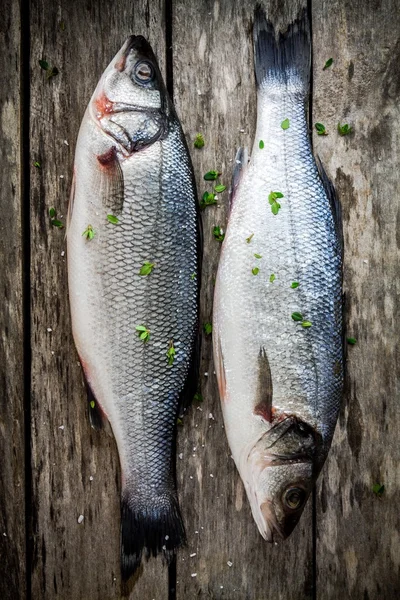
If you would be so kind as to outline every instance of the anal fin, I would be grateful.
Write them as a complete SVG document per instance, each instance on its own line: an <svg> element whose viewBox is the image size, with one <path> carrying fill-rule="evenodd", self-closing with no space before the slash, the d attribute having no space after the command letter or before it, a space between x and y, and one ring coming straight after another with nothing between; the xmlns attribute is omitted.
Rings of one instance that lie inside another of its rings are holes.
<svg viewBox="0 0 400 600"><path fill-rule="evenodd" d="M97 400L90 385L86 376L84 368L83 367L85 385L87 393L88 404L89 410L89 417L90 423L92 428L98 431L103 430L109 435L113 437L112 429L109 421L100 404Z"/></svg>

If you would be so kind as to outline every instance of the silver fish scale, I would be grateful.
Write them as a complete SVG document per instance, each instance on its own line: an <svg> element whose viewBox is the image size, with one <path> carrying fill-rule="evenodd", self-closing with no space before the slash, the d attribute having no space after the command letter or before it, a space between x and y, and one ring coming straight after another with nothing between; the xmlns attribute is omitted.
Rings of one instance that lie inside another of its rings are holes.
<svg viewBox="0 0 400 600"><path fill-rule="evenodd" d="M135 486L135 495L138 501L150 492L165 490L166 485L172 489L171 472L171 450L178 400L187 376L197 327L197 302L198 286L196 274L198 257L195 196L190 168L178 125L173 124L167 138L154 144L122 164L124 180L124 203L119 225L108 224L101 241L101 267L103 271L104 305L107 327L112 333L108 341L108 357L113 375L112 391L125 447L119 449L122 463L126 465L126 480ZM144 325L150 329L150 341L143 344L134 328L138 325ZM150 276L138 276L139 269L146 260L156 264ZM176 352L173 366L169 367L166 354L172 339Z"/></svg>
<svg viewBox="0 0 400 600"><path fill-rule="evenodd" d="M273 406L279 411L297 414L322 433L327 450L331 441L340 404L343 377L341 293L341 250L329 200L319 177L310 146L305 116L304 99L301 95L279 90L267 92L260 90L259 95L257 131L251 160L235 197L225 239L218 273L215 309L218 313L217 324L226 374L227 390L234 394L244 376L251 397L256 397L257 381L257 357L261 347L265 348L271 368L273 387ZM282 191L281 210L274 216L267 197L271 191ZM292 320L291 314L296 311L312 322L312 327L306 329ZM291 125L286 131L282 130L281 122L288 117ZM256 277L251 271L256 265L261 269ZM293 281L301 283L297 289L290 289ZM277 279L270 284L269 277L273 272ZM263 255L261 260L254 259L254 252ZM264 141L264 149L259 149L259 139ZM230 337L225 334L230 330L237 334ZM250 244L245 240L254 232Z"/></svg>

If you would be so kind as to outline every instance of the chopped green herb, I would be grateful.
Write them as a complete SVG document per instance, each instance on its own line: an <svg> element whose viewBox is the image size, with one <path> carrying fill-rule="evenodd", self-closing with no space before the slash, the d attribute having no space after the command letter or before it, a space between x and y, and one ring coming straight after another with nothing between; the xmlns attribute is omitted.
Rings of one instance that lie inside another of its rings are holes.
<svg viewBox="0 0 400 600"><path fill-rule="evenodd" d="M52 219L51 221L51 225L58 228L62 229L64 226L64 225L60 220L56 219Z"/></svg>
<svg viewBox="0 0 400 600"><path fill-rule="evenodd" d="M264 142L265 141L261 140L259 142L259 147L260 149L264 149Z"/></svg>
<svg viewBox="0 0 400 600"><path fill-rule="evenodd" d="M329 58L326 62L323 68L323 70L325 70L331 66L333 62L333 58Z"/></svg>
<svg viewBox="0 0 400 600"><path fill-rule="evenodd" d="M182 426L183 425L183 421L182 418L177 418L177 424L178 426Z"/></svg>
<svg viewBox="0 0 400 600"><path fill-rule="evenodd" d="M212 333L212 324L208 322L204 324L203 328L206 335L208 335Z"/></svg>
<svg viewBox="0 0 400 600"><path fill-rule="evenodd" d="M138 333L140 340L141 340L145 343L150 339L150 335L151 331L143 325L139 325L135 327L135 328Z"/></svg>
<svg viewBox="0 0 400 600"><path fill-rule="evenodd" d="M246 237L246 242L249 244L251 241L254 235L254 233L252 233L247 239Z"/></svg>
<svg viewBox="0 0 400 600"><path fill-rule="evenodd" d="M173 365L176 353L173 343L173 340L170 340L169 345L169 347L166 354L168 361L168 366L172 366Z"/></svg>
<svg viewBox="0 0 400 600"><path fill-rule="evenodd" d="M115 216L111 214L108 214L107 217L108 221L113 224L117 224L119 223L119 219Z"/></svg>
<svg viewBox="0 0 400 600"><path fill-rule="evenodd" d="M50 207L52 208L49 208L49 217L52 219L56 217L56 209L54 207Z"/></svg>
<svg viewBox="0 0 400 600"><path fill-rule="evenodd" d="M200 205L200 209L203 210L208 206L212 205L217 204L214 193L210 193L206 191L204 193L199 205Z"/></svg>
<svg viewBox="0 0 400 600"><path fill-rule="evenodd" d="M212 181L216 180L221 173L215 170L211 170L204 175L204 180L208 181Z"/></svg>
<svg viewBox="0 0 400 600"><path fill-rule="evenodd" d="M386 487L382 484L377 483L373 485L372 489L373 493L379 497L380 497L383 495L385 488Z"/></svg>
<svg viewBox="0 0 400 600"><path fill-rule="evenodd" d="M259 271L259 268L258 267L254 267L252 270L252 274L255 276L258 275Z"/></svg>
<svg viewBox="0 0 400 600"><path fill-rule="evenodd" d="M281 204L276 200L284 197L284 195L280 192L275 192L271 191L268 197L269 202L271 206L271 210L274 215L277 215L281 206Z"/></svg>
<svg viewBox="0 0 400 600"><path fill-rule="evenodd" d="M190 279L192 280L196 279L196 274L195 272L190 275Z"/></svg>
<svg viewBox="0 0 400 600"><path fill-rule="evenodd" d="M40 60L38 61L41 68L46 71L49 69L49 65L47 61L43 60Z"/></svg>
<svg viewBox="0 0 400 600"><path fill-rule="evenodd" d="M52 77L57 75L59 71L58 70L56 66L51 67L47 61L43 60L38 60L39 64L41 68L45 71L46 71L46 78L49 79Z"/></svg>
<svg viewBox="0 0 400 600"><path fill-rule="evenodd" d="M86 229L82 234L82 236L86 237L87 240L91 240L93 239L95 235L95 231L93 229L92 225L89 224Z"/></svg>
<svg viewBox="0 0 400 600"><path fill-rule="evenodd" d="M197 391L193 398L194 401L201 402L203 401L203 396L198 392Z"/></svg>
<svg viewBox="0 0 400 600"><path fill-rule="evenodd" d="M274 282L276 278L275 274L271 274L269 280L272 284Z"/></svg>
<svg viewBox="0 0 400 600"><path fill-rule="evenodd" d="M303 320L301 323L302 327L304 328L308 328L312 326L312 322L307 320Z"/></svg>
<svg viewBox="0 0 400 600"><path fill-rule="evenodd" d="M216 240L221 243L223 242L225 235L223 232L223 231L220 226L215 226L213 229L213 234Z"/></svg>
<svg viewBox="0 0 400 600"><path fill-rule="evenodd" d="M348 337L347 339L347 343L350 345L354 345L358 342L357 341L356 339L352 337Z"/></svg>
<svg viewBox="0 0 400 600"><path fill-rule="evenodd" d="M339 122L337 128L340 135L343 136L347 135L351 133L352 129L348 124L343 124L342 126Z"/></svg>
<svg viewBox="0 0 400 600"><path fill-rule="evenodd" d="M92 400L90 402L90 406L93 410L95 407L95 402L96 401Z"/></svg>
<svg viewBox="0 0 400 600"><path fill-rule="evenodd" d="M282 120L281 127L283 130L287 130L290 126L290 122L288 118L286 118L283 122Z"/></svg>
<svg viewBox="0 0 400 600"><path fill-rule="evenodd" d="M260 259L262 258L262 255L255 253L254 256L255 258Z"/></svg>
<svg viewBox="0 0 400 600"><path fill-rule="evenodd" d="M321 123L315 123L315 128L317 132L318 135L327 135L326 129L324 125Z"/></svg>
<svg viewBox="0 0 400 600"><path fill-rule="evenodd" d="M222 184L218 184L220 185L215 186L214 191L217 193L221 193L226 190L226 186Z"/></svg>
<svg viewBox="0 0 400 600"><path fill-rule="evenodd" d="M294 281L291 284L291 288L294 289L298 288L300 284L298 283L300 282Z"/></svg>
<svg viewBox="0 0 400 600"><path fill-rule="evenodd" d="M298 312L293 312L291 316L294 321L298 322L303 321L303 316L302 314Z"/></svg>
<svg viewBox="0 0 400 600"><path fill-rule="evenodd" d="M33 163L34 167L39 168L41 168L41 165L39 161L36 161Z"/></svg>
<svg viewBox="0 0 400 600"><path fill-rule="evenodd" d="M198 149L204 148L205 142L203 135L200 133L198 133L195 138L194 143L194 147Z"/></svg>
<svg viewBox="0 0 400 600"><path fill-rule="evenodd" d="M144 276L145 276L149 275L152 271L155 265L155 263L152 263L147 261L143 263L143 264L139 271L139 275Z"/></svg>

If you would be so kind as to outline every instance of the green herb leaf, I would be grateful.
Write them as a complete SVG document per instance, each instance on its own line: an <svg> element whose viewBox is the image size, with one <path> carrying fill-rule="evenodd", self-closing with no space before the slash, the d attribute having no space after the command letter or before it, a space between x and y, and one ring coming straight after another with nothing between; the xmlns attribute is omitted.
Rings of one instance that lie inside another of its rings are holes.
<svg viewBox="0 0 400 600"><path fill-rule="evenodd" d="M324 125L321 123L315 123L315 128L317 132L318 135L327 135L326 129Z"/></svg>
<svg viewBox="0 0 400 600"><path fill-rule="evenodd" d="M57 75L58 75L59 72L57 68L57 67L52 66L54 67L50 67L52 68L47 69L46 74L46 78L49 79Z"/></svg>
<svg viewBox="0 0 400 600"><path fill-rule="evenodd" d="M271 206L271 210L274 215L277 215L281 207L280 203L276 202L274 202Z"/></svg>
<svg viewBox="0 0 400 600"><path fill-rule="evenodd" d="M277 215L281 206L281 204L277 201L278 197L279 199L284 197L284 195L280 192L275 192L271 191L268 197L269 202L271 206L271 210L274 215Z"/></svg>
<svg viewBox="0 0 400 600"><path fill-rule="evenodd" d="M301 313L297 312L293 312L291 316L294 321L298 322L303 321L303 315Z"/></svg>
<svg viewBox="0 0 400 600"><path fill-rule="evenodd" d="M206 191L203 195L202 199L200 202L200 209L203 210L208 206L212 205L217 204L217 202L215 198L215 195Z"/></svg>
<svg viewBox="0 0 400 600"><path fill-rule="evenodd" d="M36 161L33 163L34 167L39 168L41 168L41 165L39 161Z"/></svg>
<svg viewBox="0 0 400 600"><path fill-rule="evenodd" d="M373 493L379 497L380 497L383 495L385 488L386 487L382 484L377 483L373 485L372 489Z"/></svg>
<svg viewBox="0 0 400 600"><path fill-rule="evenodd" d="M173 340L170 340L169 345L169 347L166 354L168 361L168 366L172 366L173 365L176 353L173 343Z"/></svg>
<svg viewBox="0 0 400 600"><path fill-rule="evenodd" d="M203 402L203 396L198 392L197 391L193 398L193 400L199 402Z"/></svg>
<svg viewBox="0 0 400 600"><path fill-rule="evenodd" d="M41 68L46 71L49 69L49 65L47 61L43 60L40 60L38 61Z"/></svg>
<svg viewBox="0 0 400 600"><path fill-rule="evenodd" d="M64 225L60 220L56 219L52 219L51 221L51 225L58 228L62 229L64 226Z"/></svg>
<svg viewBox="0 0 400 600"><path fill-rule="evenodd" d="M262 255L255 253L254 256L255 258L260 259L262 258Z"/></svg>
<svg viewBox="0 0 400 600"><path fill-rule="evenodd" d="M221 243L223 242L225 235L223 232L223 231L220 226L215 226L213 229L213 234L216 240Z"/></svg>
<svg viewBox="0 0 400 600"><path fill-rule="evenodd" d="M221 193L226 190L226 186L221 184L216 186L215 185L214 191L217 193Z"/></svg>
<svg viewBox="0 0 400 600"><path fill-rule="evenodd" d="M111 214L108 214L107 217L108 221L113 224L117 224L119 223L119 219L115 216Z"/></svg>
<svg viewBox="0 0 400 600"><path fill-rule="evenodd" d="M204 324L203 327L205 334L208 335L212 333L212 324L208 322Z"/></svg>
<svg viewBox="0 0 400 600"><path fill-rule="evenodd" d="M90 402L90 406L93 410L95 407L95 402L96 401L92 400Z"/></svg>
<svg viewBox="0 0 400 600"><path fill-rule="evenodd" d="M343 124L342 126L339 122L338 125L338 131L341 136L343 136L347 135L351 133L352 129L348 124Z"/></svg>
<svg viewBox="0 0 400 600"><path fill-rule="evenodd" d="M351 337L347 337L347 343L350 345L354 345L358 342L357 341L355 338Z"/></svg>
<svg viewBox="0 0 400 600"><path fill-rule="evenodd" d="M329 58L326 62L323 68L323 70L325 70L331 66L333 62L333 58Z"/></svg>
<svg viewBox="0 0 400 600"><path fill-rule="evenodd" d="M272 284L274 282L276 278L275 274L271 274L269 280Z"/></svg>
<svg viewBox="0 0 400 600"><path fill-rule="evenodd" d="M282 120L281 127L283 130L287 130L290 126L290 122L288 118L286 118L283 122Z"/></svg>
<svg viewBox="0 0 400 600"><path fill-rule="evenodd" d="M57 213L56 214L56 209L54 207L50 207L49 210L49 216L51 219L55 218Z"/></svg>
<svg viewBox="0 0 400 600"><path fill-rule="evenodd" d="M204 148L205 142L203 135L200 133L198 133L195 138L194 143L194 147L198 149Z"/></svg>
<svg viewBox="0 0 400 600"><path fill-rule="evenodd" d="M247 239L246 237L246 242L249 244L251 241L254 235L254 233L252 233Z"/></svg>
<svg viewBox="0 0 400 600"><path fill-rule="evenodd" d="M265 141L261 140L259 142L259 147L260 149L264 149L264 142Z"/></svg>
<svg viewBox="0 0 400 600"><path fill-rule="evenodd" d="M183 425L183 421L182 418L177 418L177 424L178 426L182 426Z"/></svg>
<svg viewBox="0 0 400 600"><path fill-rule="evenodd" d="M300 282L294 281L291 284L291 288L294 289L298 288L300 284L298 283Z"/></svg>
<svg viewBox="0 0 400 600"><path fill-rule="evenodd" d="M255 276L258 275L259 271L259 268L258 267L254 267L252 270L252 274Z"/></svg>
<svg viewBox="0 0 400 600"><path fill-rule="evenodd" d="M150 333L151 333L149 329L143 325L139 325L135 327L135 328L138 333L140 341L141 339L145 344L150 338Z"/></svg>
<svg viewBox="0 0 400 600"><path fill-rule="evenodd" d="M312 326L312 322L307 320L303 320L301 323L302 327L304 328L308 328Z"/></svg>
<svg viewBox="0 0 400 600"><path fill-rule="evenodd" d="M196 274L195 272L191 274L190 277L191 280L195 280L196 278Z"/></svg>
<svg viewBox="0 0 400 600"><path fill-rule="evenodd" d="M139 275L144 276L145 276L149 275L152 271L155 265L155 263L152 263L147 261L143 263L143 264L139 271Z"/></svg>
<svg viewBox="0 0 400 600"><path fill-rule="evenodd" d="M216 180L221 173L215 170L211 170L204 175L204 180L208 181L212 181Z"/></svg>
<svg viewBox="0 0 400 600"><path fill-rule="evenodd" d="M86 237L87 240L91 240L94 238L95 232L93 229L92 225L89 224L86 229L82 234L82 236Z"/></svg>

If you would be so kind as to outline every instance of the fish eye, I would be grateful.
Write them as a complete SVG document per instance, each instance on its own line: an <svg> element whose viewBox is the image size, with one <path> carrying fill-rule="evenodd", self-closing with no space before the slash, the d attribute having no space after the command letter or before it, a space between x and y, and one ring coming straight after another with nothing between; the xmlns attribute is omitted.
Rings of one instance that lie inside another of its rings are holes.
<svg viewBox="0 0 400 600"><path fill-rule="evenodd" d="M154 74L154 70L151 64L146 61L139 61L134 68L134 77L138 83L148 83L153 80Z"/></svg>
<svg viewBox="0 0 400 600"><path fill-rule="evenodd" d="M287 489L284 495L284 502L287 508L293 510L297 510L303 506L305 501L306 495L305 490L301 488L294 487Z"/></svg>

